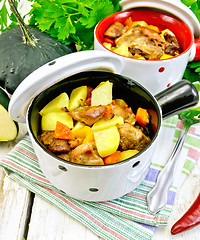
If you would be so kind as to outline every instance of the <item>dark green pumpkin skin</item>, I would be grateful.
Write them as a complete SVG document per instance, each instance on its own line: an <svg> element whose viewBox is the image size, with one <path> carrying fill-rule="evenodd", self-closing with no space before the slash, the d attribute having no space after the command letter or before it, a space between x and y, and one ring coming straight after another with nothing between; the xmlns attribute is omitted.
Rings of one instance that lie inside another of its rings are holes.
<svg viewBox="0 0 200 240"><path fill-rule="evenodd" d="M5 89L0 88L0 103L7 111L8 109L8 107L10 99L8 95L4 90Z"/></svg>
<svg viewBox="0 0 200 240"><path fill-rule="evenodd" d="M29 31L33 34L37 41L35 46L30 45L23 43L23 36L21 30L19 26L14 26L0 35L0 86L7 90L11 95L21 82L32 72L41 66L50 61L61 56L77 51L76 50L75 46L70 45L67 46L59 42L47 34L40 31L38 28L34 27L28 26Z"/></svg>

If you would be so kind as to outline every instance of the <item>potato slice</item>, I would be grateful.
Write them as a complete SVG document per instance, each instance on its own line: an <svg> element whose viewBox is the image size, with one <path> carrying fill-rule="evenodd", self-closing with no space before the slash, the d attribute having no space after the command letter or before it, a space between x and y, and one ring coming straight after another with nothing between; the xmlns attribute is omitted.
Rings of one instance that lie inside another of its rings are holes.
<svg viewBox="0 0 200 240"><path fill-rule="evenodd" d="M120 140L120 135L116 126L114 126L109 128L108 128L101 131L94 132L94 137L98 152L101 157L105 157L115 152L118 148Z"/></svg>
<svg viewBox="0 0 200 240"><path fill-rule="evenodd" d="M108 81L100 83L92 92L91 99L91 105L93 106L106 105L111 103L112 101L112 83Z"/></svg>
<svg viewBox="0 0 200 240"><path fill-rule="evenodd" d="M98 131L103 130L110 127L115 126L117 125L115 124L119 124L120 125L124 123L124 119L120 116L114 116L112 119L108 120L101 119L95 123L94 124L92 127L93 131Z"/></svg>
<svg viewBox="0 0 200 240"><path fill-rule="evenodd" d="M113 52L126 57L132 57L133 56L129 51L129 49L126 43L123 44L118 47L114 49L113 48Z"/></svg>
<svg viewBox="0 0 200 240"><path fill-rule="evenodd" d="M69 104L69 98L67 94L67 93L64 92L62 93L47 104L39 113L43 116L43 115L48 113L51 112L62 111L62 108L66 107L68 110Z"/></svg>
<svg viewBox="0 0 200 240"><path fill-rule="evenodd" d="M73 111L71 110L75 109L80 106L83 106L85 102L87 95L87 86L83 86L76 88L72 90L70 97L69 104L69 111Z"/></svg>
<svg viewBox="0 0 200 240"><path fill-rule="evenodd" d="M125 150L127 151L122 151L121 154L121 161L122 161L131 157L135 155L140 151L136 150Z"/></svg>
<svg viewBox="0 0 200 240"><path fill-rule="evenodd" d="M137 26L137 25L145 27L148 27L148 24L144 21L134 21L133 24L133 26Z"/></svg>
<svg viewBox="0 0 200 240"><path fill-rule="evenodd" d="M66 112L62 111L64 112L50 112L42 116L41 125L42 130L46 130L53 131L56 129L56 122L58 121L66 125L71 129L73 128L73 120L71 116Z"/></svg>
<svg viewBox="0 0 200 240"><path fill-rule="evenodd" d="M74 129L78 129L84 126L85 126L85 124L79 121L77 122L76 122L73 128Z"/></svg>

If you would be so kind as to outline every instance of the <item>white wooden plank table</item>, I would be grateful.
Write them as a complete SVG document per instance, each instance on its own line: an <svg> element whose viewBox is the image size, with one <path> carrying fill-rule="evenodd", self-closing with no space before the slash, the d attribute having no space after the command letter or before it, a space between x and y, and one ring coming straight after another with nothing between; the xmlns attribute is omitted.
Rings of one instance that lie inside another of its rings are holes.
<svg viewBox="0 0 200 240"><path fill-rule="evenodd" d="M19 240L23 239L32 240L63 240L61 239L70 240L99 240L101 239L82 224L66 214L56 207L20 186L19 184L10 179L5 175L4 170L0 167L0 239L5 240ZM195 240L200 239L200 226L176 236L171 236L170 230L175 221L177 221L188 208L194 200L200 191L200 163L198 163L186 181L177 195L171 216L170 216L167 227L158 228L151 240L189 240L187 239ZM19 135L16 140L6 143L0 143L0 158L1 158L12 149L19 140L23 137L26 132L26 126L21 123Z"/></svg>

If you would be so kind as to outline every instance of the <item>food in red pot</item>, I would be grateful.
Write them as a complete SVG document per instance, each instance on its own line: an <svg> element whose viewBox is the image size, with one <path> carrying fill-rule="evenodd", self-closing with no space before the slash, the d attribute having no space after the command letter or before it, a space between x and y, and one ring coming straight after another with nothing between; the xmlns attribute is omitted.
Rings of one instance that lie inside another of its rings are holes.
<svg viewBox="0 0 200 240"><path fill-rule="evenodd" d="M132 58L140 59L145 60L154 60L165 59L170 58L176 56L180 53L180 47L177 39L174 33L168 29L161 30L156 26L147 24L145 21L132 21L132 17L130 16L122 23L117 21L112 24L108 27L104 33L104 40L103 45L110 50L120 55Z"/></svg>

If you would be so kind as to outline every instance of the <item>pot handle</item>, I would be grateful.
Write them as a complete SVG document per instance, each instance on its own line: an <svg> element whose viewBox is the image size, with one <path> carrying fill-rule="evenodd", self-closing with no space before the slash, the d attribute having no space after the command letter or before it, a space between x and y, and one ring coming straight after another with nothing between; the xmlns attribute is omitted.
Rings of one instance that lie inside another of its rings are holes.
<svg viewBox="0 0 200 240"><path fill-rule="evenodd" d="M178 82L170 87L155 95L155 97L157 100L162 110L162 115L163 119L167 118L184 111L195 106L198 102L199 101L199 97L198 92L195 86L190 82L188 80L182 79L182 80Z"/></svg>
<svg viewBox="0 0 200 240"><path fill-rule="evenodd" d="M44 65L37 69L25 78L17 88L13 94L10 101L9 106L9 113L12 119L18 122L25 122L27 108L34 97L44 90L48 87L61 80L65 78L75 74L83 71L94 70L106 70L115 73L120 74L123 68L123 63L121 59L116 55L102 51L94 50L86 50L88 51L77 52L66 55L58 58Z"/></svg>

